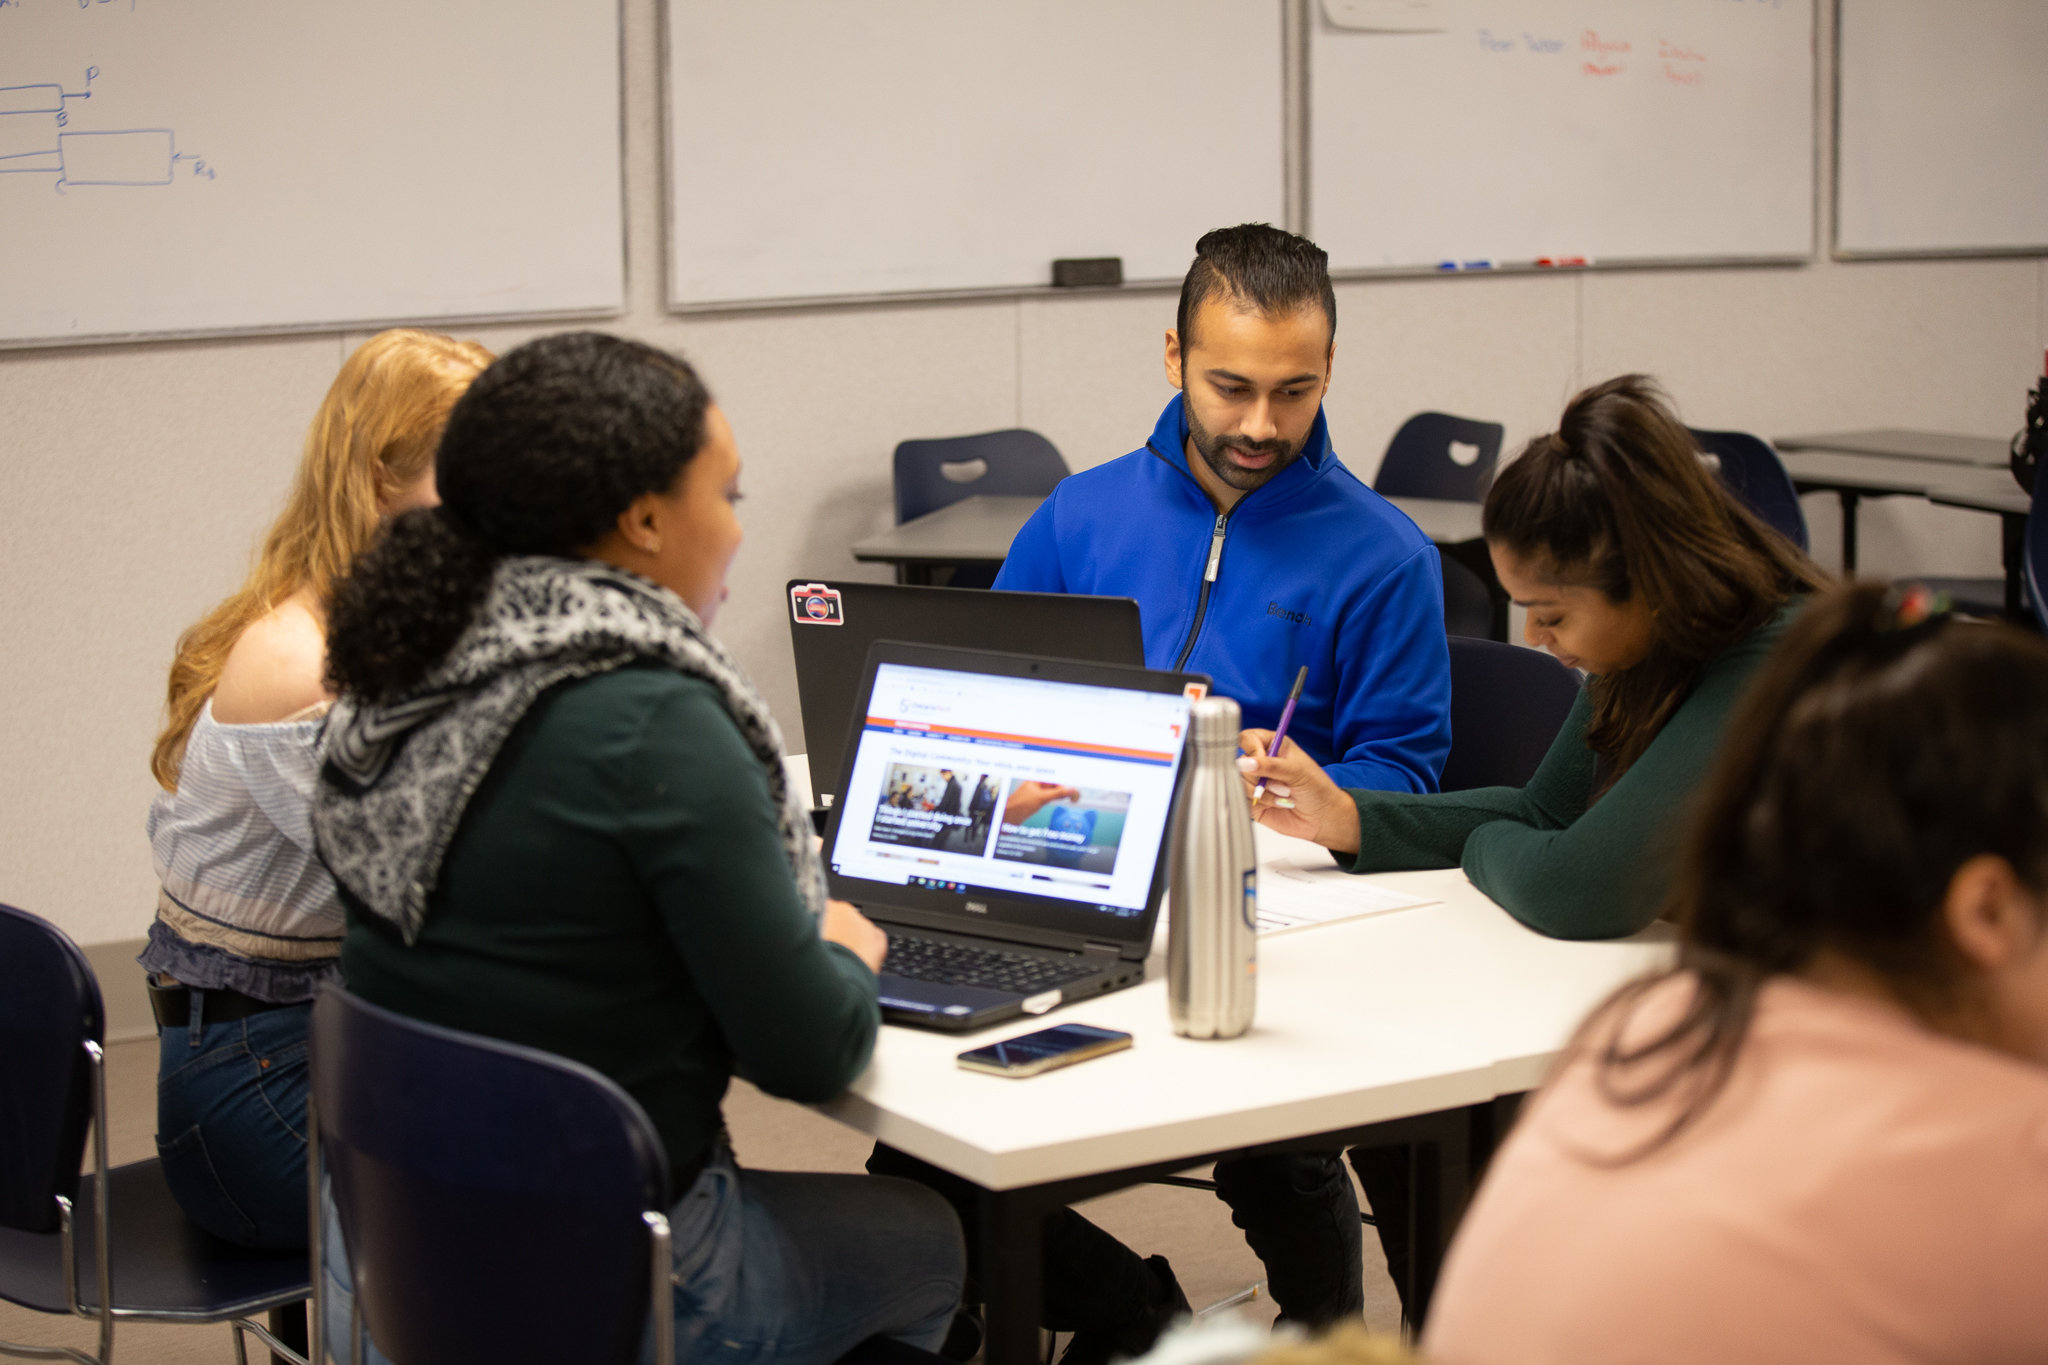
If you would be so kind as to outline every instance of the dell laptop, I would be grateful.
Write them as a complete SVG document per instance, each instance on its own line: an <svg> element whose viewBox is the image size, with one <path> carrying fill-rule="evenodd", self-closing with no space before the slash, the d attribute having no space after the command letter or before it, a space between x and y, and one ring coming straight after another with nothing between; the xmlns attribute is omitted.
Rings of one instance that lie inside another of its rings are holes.
<svg viewBox="0 0 2048 1365"><path fill-rule="evenodd" d="M790 580L791 632L800 708L813 785L819 804L829 803L839 786L839 766L871 643L885 639L1140 666L1145 662L1138 605L1131 598L1014 592L866 583Z"/></svg>
<svg viewBox="0 0 2048 1365"><path fill-rule="evenodd" d="M831 894L857 904L891 939L879 980L883 1017L891 1022L962 1032L1141 982L1165 883L1168 822L1180 784L1190 708L1208 685L1199 675L883 641L869 649L825 844Z"/></svg>

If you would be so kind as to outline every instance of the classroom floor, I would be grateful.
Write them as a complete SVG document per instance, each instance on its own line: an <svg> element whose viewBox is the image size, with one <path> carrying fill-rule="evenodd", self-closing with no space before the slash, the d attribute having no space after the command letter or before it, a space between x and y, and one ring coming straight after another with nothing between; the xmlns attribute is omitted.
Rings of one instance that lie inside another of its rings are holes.
<svg viewBox="0 0 2048 1365"><path fill-rule="evenodd" d="M1264 1275L1221 1203L1206 1193L1160 1186L1141 1186L1079 1205L1086 1215L1142 1253L1168 1255L1193 1307L1199 1309L1235 1294ZM768 1098L744 1082L735 1081L725 1107L736 1153L744 1165L770 1169L860 1172L871 1140L805 1108ZM153 1156L155 1040L116 1043L107 1049L110 1154L116 1165ZM233 1360L228 1327L125 1323L115 1329L115 1360L149 1365L219 1365ZM96 1329L88 1322L34 1313L0 1301L0 1340L29 1345L66 1345L90 1352L96 1345ZM1376 1331L1398 1330L1398 1303L1371 1233L1366 1236L1366 1318ZM1264 1295L1241 1310L1260 1322L1270 1321L1276 1309Z"/></svg>

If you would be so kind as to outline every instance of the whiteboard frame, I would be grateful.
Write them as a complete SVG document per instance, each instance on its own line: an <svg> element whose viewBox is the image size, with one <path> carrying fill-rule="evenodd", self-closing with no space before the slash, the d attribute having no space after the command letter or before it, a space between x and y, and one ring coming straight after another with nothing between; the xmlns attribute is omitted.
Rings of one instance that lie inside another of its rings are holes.
<svg viewBox="0 0 2048 1365"><path fill-rule="evenodd" d="M2024 247L1854 249L1841 247L1842 68L1841 63L1843 0L1833 0L1832 60L1833 65L1829 184L1829 254L1832 261L1848 261L2041 258L2048 255L2048 243Z"/></svg>
<svg viewBox="0 0 2048 1365"><path fill-rule="evenodd" d="M627 166L627 43L626 0L614 0L613 13L617 41L618 107L617 112L621 295L617 306L593 309L445 314L198 329L124 332L53 338L0 338L0 352L51 351L106 346L284 336L343 335L359 331L373 333L400 326L436 330L541 321L609 320L627 316L631 310L630 202Z"/></svg>

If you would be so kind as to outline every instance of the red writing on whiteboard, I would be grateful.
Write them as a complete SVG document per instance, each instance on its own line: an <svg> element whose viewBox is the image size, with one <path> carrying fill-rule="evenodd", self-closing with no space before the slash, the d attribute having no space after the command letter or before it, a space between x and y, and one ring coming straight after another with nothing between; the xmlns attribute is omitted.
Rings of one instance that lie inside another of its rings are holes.
<svg viewBox="0 0 2048 1365"><path fill-rule="evenodd" d="M1707 60L1703 53L1687 45L1660 38L1658 42L1658 56L1665 61L1703 62Z"/></svg>
<svg viewBox="0 0 2048 1365"><path fill-rule="evenodd" d="M1628 53L1632 51L1631 44L1627 40L1604 38L1595 31L1588 28L1581 34L1581 47L1584 52L1605 56Z"/></svg>
<svg viewBox="0 0 2048 1365"><path fill-rule="evenodd" d="M1703 84L1704 72L1697 68L1679 67L1667 62L1662 65L1661 75L1664 80L1681 85L1697 87Z"/></svg>

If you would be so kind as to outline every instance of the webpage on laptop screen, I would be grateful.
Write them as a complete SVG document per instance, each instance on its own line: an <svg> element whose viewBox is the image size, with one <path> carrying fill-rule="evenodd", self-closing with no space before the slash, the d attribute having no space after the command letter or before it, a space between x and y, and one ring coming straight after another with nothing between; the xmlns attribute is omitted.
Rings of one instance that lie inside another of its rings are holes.
<svg viewBox="0 0 2048 1365"><path fill-rule="evenodd" d="M1191 702L1181 695L885 664L879 665L832 852L833 869L846 877L934 889L1052 897L1123 917L1143 914L1166 823Z"/></svg>

